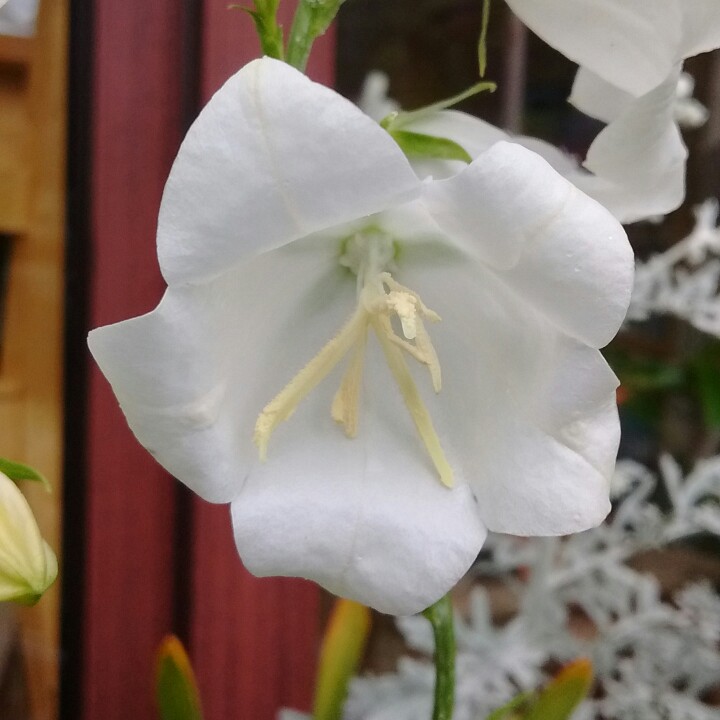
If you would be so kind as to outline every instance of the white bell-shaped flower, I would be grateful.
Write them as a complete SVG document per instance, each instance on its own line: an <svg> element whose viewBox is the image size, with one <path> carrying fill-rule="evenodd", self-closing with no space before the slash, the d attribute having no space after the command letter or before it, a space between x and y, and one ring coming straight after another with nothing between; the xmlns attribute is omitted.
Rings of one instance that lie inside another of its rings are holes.
<svg viewBox="0 0 720 720"><path fill-rule="evenodd" d="M349 102L282 63L266 58L246 65L217 92L188 133L171 172L160 209L157 252L169 289L152 313L91 332L90 348L116 394L136 436L170 472L211 502L231 502L236 544L245 565L255 574L312 577L333 592L394 614L417 613L438 599L466 572L483 543L487 529L526 535L566 534L598 524L609 510L608 492L619 435L615 398L616 379L597 350L614 336L627 310L634 262L625 234L615 219L527 148L499 142L459 173L445 180L422 182L388 133Z"/></svg>

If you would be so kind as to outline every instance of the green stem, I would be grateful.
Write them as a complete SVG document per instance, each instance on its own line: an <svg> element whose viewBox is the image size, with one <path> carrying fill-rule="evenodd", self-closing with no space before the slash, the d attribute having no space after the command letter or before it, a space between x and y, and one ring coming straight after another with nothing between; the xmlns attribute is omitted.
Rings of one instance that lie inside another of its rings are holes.
<svg viewBox="0 0 720 720"><path fill-rule="evenodd" d="M228 7L241 9L248 13L254 21L260 41L263 54L270 57L282 60L284 57L283 34L282 28L277 24L277 15L279 0L255 0L254 8L248 8L241 5L232 5Z"/></svg>
<svg viewBox="0 0 720 720"><path fill-rule="evenodd" d="M282 60L284 55L282 28L275 24L267 28L259 29L260 41L263 54L276 59Z"/></svg>
<svg viewBox="0 0 720 720"><path fill-rule="evenodd" d="M435 642L435 655L436 677L434 697L434 707L432 720L452 720L455 691L455 664L456 648L452 604L449 595L446 595L422 613L428 619L432 626Z"/></svg>
<svg viewBox="0 0 720 720"><path fill-rule="evenodd" d="M289 35L286 57L286 62L304 73L312 46L316 38L323 35L335 17L343 0L299 0Z"/></svg>
<svg viewBox="0 0 720 720"><path fill-rule="evenodd" d="M487 61L487 38L489 25L491 0L483 0L481 26L481 30L478 45L478 56L479 74L481 78L485 76Z"/></svg>

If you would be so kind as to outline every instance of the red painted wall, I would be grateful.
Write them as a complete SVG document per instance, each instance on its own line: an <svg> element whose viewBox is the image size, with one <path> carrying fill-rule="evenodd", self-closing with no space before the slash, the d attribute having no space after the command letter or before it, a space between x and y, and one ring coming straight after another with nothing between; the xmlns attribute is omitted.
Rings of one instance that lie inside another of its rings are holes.
<svg viewBox="0 0 720 720"><path fill-rule="evenodd" d="M319 632L318 589L306 582L282 579L256 580L243 569L233 546L228 508L195 501L181 528L177 527L180 497L174 482L133 439L108 385L90 361L86 467L85 570L81 716L85 720L148 720L156 718L153 697L154 652L164 632L185 630L201 688L207 720L271 720L279 706L307 707L310 700ZM146 312L156 304L164 288L155 257L155 226L163 184L182 137L188 87L197 86L204 100L244 63L260 54L250 19L245 13L227 10L226 0L203 0L201 24L193 29L184 4L175 0L93 0L91 181L88 212L91 218L90 328ZM310 75L327 83L332 82L333 38L329 35L320 42L311 62ZM200 62L191 57L187 41L193 32L199 32ZM191 564L188 572L179 564L186 557Z"/></svg>

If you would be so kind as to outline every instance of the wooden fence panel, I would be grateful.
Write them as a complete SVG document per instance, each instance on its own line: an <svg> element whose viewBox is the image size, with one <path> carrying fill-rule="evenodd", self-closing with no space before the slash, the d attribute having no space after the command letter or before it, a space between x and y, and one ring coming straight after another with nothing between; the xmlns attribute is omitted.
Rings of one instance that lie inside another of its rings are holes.
<svg viewBox="0 0 720 720"><path fill-rule="evenodd" d="M319 590L307 582L278 579L258 581L244 571L233 546L228 508L190 501L133 438L106 382L90 362L87 405L84 573L80 716L86 720L154 719L152 676L154 651L164 631L187 631L203 694L207 720L271 720L277 707L309 704L319 632ZM240 11L228 11L224 0L203 0L202 22L193 24L200 1L88 0L93 7L91 112L92 118L89 197L92 272L89 295L89 328L151 310L164 290L155 255L155 227L163 185L192 108L187 105L197 87L203 101L238 67L258 54L250 19ZM320 45L310 68L315 79L332 80L333 39L330 34Z"/></svg>
<svg viewBox="0 0 720 720"><path fill-rule="evenodd" d="M95 0L92 54L92 143L90 163L91 280L89 326L94 327L149 311L157 302L164 288L155 255L155 231L162 188L182 135L182 4L174 0L133 1ZM90 360L88 399L85 575L82 690L82 717L88 720L149 720L156 717L152 685L154 651L164 633L170 630L173 620L175 504L175 485L133 437L105 380Z"/></svg>
<svg viewBox="0 0 720 720"><path fill-rule="evenodd" d="M198 500L194 504L190 631L191 649L209 719L271 720L280 706L307 708L311 698L319 633L319 590L305 581L282 579L255 579L242 568L234 546L228 508L208 505ZM245 13L227 10L225 3L206 0L203 25L201 93L204 102L241 66L259 55L259 46L250 20ZM331 85L334 72L334 37L332 32L319 41L310 61L309 74L315 79ZM291 4L286 4L283 17L285 27L289 29Z"/></svg>

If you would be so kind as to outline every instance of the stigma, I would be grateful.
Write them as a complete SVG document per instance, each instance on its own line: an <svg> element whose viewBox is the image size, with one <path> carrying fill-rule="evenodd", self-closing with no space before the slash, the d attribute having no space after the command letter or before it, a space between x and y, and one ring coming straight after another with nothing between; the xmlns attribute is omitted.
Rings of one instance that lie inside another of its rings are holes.
<svg viewBox="0 0 720 720"><path fill-rule="evenodd" d="M330 407L331 416L349 438L356 437L359 427L362 382L369 331L377 338L388 366L418 433L443 485L453 487L453 472L442 448L429 412L422 399L408 366L408 358L427 368L434 391L440 393L442 385L442 374L438 357L425 324L440 322L440 317L425 305L417 293L397 282L389 271L394 268L395 247L393 241L381 232L373 229L352 236L345 241L339 262L357 276L357 308L339 331L313 358L261 411L256 421L253 440L258 448L260 459L265 461L271 435L277 426L290 417L303 399L340 363L347 358L347 365Z"/></svg>

